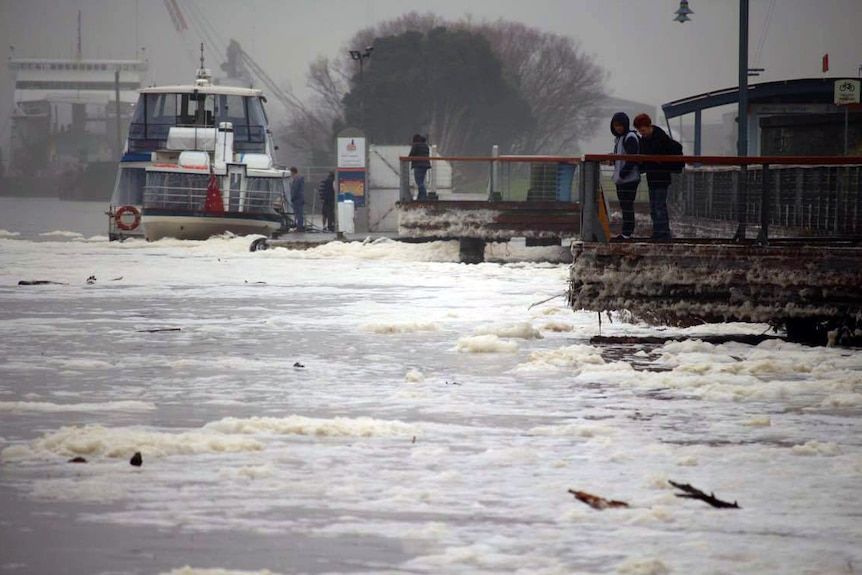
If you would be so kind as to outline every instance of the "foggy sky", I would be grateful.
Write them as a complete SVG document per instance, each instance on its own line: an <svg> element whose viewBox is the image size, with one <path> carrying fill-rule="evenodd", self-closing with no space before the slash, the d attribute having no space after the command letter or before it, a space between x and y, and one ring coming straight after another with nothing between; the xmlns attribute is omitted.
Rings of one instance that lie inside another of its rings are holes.
<svg viewBox="0 0 862 575"><path fill-rule="evenodd" d="M469 15L475 20L510 20L573 38L609 73L608 92L619 97L658 105L675 99L737 85L739 0L689 0L694 19L683 25L672 21L679 0L435 0L431 2L403 0L178 0L191 22L182 36L174 29L163 0L0 0L0 35L18 57L74 57L77 41L77 13L82 10L83 57L135 58L136 48L144 48L151 65L152 80L159 84L188 82L194 77L200 41L212 44L201 32L204 20L210 26L210 38L224 45L235 37L279 85L292 88L299 95L306 94L305 77L309 62L321 55L331 57L355 47L345 44L358 29L413 11L437 13L452 21ZM750 66L767 69L755 82L808 77L857 77L862 58L862 0L750 0ZM5 63L0 70L0 128L5 148L8 144L8 117L14 88ZM829 52L830 73L821 73L821 57ZM270 98L270 115L281 116L283 108ZM190 17L196 13L205 15L202 21ZM217 69L217 62L209 60L207 66Z"/></svg>

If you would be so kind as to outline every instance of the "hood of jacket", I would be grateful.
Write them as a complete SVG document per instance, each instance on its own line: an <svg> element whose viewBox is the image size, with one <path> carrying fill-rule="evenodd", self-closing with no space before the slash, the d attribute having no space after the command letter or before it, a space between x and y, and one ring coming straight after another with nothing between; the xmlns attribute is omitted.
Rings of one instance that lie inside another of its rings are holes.
<svg viewBox="0 0 862 575"><path fill-rule="evenodd" d="M622 124L624 129L622 135L624 135L630 131L630 120L627 114L623 112L618 112L613 115L610 124L610 130L614 137L618 137L621 135L614 132L613 127L614 122L618 122Z"/></svg>

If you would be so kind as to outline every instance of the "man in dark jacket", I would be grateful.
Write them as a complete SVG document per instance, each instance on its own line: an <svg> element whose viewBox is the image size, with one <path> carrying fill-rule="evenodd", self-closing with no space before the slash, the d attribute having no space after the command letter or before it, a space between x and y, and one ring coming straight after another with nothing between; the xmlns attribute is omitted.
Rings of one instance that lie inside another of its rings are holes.
<svg viewBox="0 0 862 575"><path fill-rule="evenodd" d="M297 231L304 231L304 177L298 174L298 169L295 167L290 167L290 197L294 215L294 220L296 225Z"/></svg>
<svg viewBox="0 0 862 575"><path fill-rule="evenodd" d="M431 167L431 163L429 159L411 160L411 166L414 173L414 177L417 187L417 200L423 200L427 199L427 191L425 183L427 172ZM430 150L426 138L419 134L414 134L412 141L412 146L408 156L411 157L426 158L430 157Z"/></svg>
<svg viewBox="0 0 862 575"><path fill-rule="evenodd" d="M652 239L671 239L667 206L668 188L671 183L671 177L670 164L658 162L641 162L641 171L646 173L649 191L650 207L650 213L653 225ZM644 155L673 155L672 141L665 131L659 127L653 125L649 115L642 113L635 116L633 122L634 126L641 136L640 145L640 153Z"/></svg>
<svg viewBox="0 0 862 575"><path fill-rule="evenodd" d="M323 226L328 231L335 231L335 221L334 206L335 202L334 179L334 172L330 171L325 179L320 182L318 188L318 192L322 201L322 208Z"/></svg>

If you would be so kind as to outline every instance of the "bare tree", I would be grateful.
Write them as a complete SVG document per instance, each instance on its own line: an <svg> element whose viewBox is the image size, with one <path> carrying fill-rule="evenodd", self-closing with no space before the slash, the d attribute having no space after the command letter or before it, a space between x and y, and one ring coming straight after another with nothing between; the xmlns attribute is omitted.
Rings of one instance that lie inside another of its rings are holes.
<svg viewBox="0 0 862 575"><path fill-rule="evenodd" d="M356 73L356 63L351 60L347 51L363 49L374 44L375 39L415 31L426 35L436 27L446 27L477 32L487 38L493 51L501 61L508 76L518 85L535 121L534 128L523 134L515 144L513 151L521 153L572 154L577 152L578 141L591 136L595 129L595 108L605 96L606 72L570 38L537 30L519 23L502 21L476 23L469 18L455 23L447 22L436 14L411 12L396 19L363 29L356 33L337 57L331 60L324 58L318 59L309 67L308 84L313 94L308 103L298 107L291 119L288 133L306 146L331 150L333 134L344 122L344 97L349 92L350 80ZM458 148L464 142L459 142L458 130L468 118L464 118L463 110L452 109L447 105L444 112L445 118L432 117L429 128L441 132L428 135L443 150Z"/></svg>
<svg viewBox="0 0 862 575"><path fill-rule="evenodd" d="M491 24L481 24L477 28L491 42L492 48L519 84L523 95L529 104L536 123L535 129L521 140L521 151L525 153L575 153L578 140L590 136L595 131L595 111L599 102L605 97L606 72L594 62L593 58L582 53L577 42L567 37L542 32L519 23L498 21Z"/></svg>

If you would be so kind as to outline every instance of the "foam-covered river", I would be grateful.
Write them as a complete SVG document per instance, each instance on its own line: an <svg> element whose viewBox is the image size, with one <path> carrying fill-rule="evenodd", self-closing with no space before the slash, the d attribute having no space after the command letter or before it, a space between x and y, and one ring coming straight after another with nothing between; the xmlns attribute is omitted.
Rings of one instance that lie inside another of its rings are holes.
<svg viewBox="0 0 862 575"><path fill-rule="evenodd" d="M738 324L675 330L636 326L565 308L566 266L537 263L458 264L457 243L331 243L312 250L248 252L250 238L119 243L73 234L28 238L0 232L0 573L138 574L187 573L347 573L582 574L854 573L862 569L862 354L846 349L810 348L775 340L756 344L703 342L698 335L764 333L768 326ZM591 346L600 329L602 335L689 335L689 339L645 346ZM716 509L699 500L681 498L668 480L690 484L742 509ZM569 489L627 502L628 508L596 510L575 499ZM49 280L55 284L18 286L19 280ZM129 465L137 451L144 464Z"/></svg>

